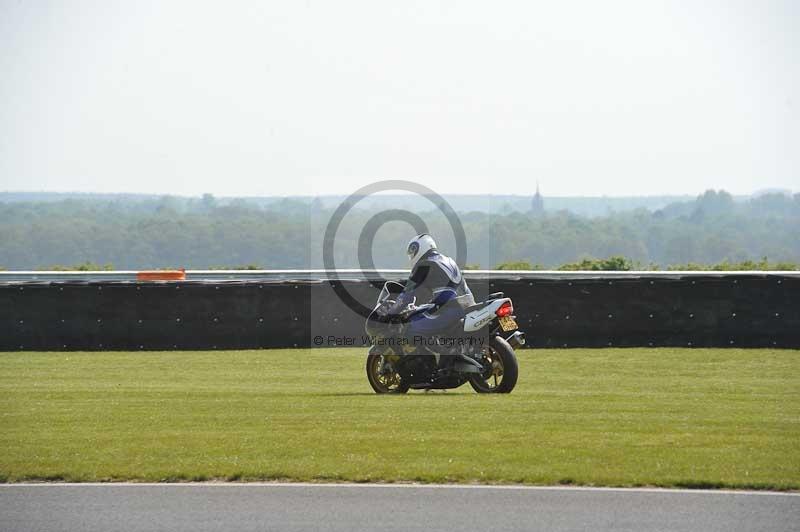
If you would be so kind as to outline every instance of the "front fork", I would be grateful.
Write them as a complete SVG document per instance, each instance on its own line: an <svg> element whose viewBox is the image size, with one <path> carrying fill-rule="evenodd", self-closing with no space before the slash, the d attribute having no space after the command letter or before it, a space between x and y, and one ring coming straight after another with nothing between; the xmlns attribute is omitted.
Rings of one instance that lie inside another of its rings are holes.
<svg viewBox="0 0 800 532"><path fill-rule="evenodd" d="M369 355L381 356L381 365L379 371L380 374L384 375L390 373L394 373L395 371L393 364L399 360L400 356L394 353L392 349L388 348L381 348L376 345L372 345L369 350Z"/></svg>

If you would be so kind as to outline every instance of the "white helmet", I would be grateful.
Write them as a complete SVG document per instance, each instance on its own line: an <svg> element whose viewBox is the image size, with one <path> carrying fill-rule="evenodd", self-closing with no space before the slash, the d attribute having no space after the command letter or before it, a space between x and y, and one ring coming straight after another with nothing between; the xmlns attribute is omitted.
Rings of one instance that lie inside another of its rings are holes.
<svg viewBox="0 0 800 532"><path fill-rule="evenodd" d="M437 249L436 243L430 235L423 233L412 238L409 243L407 249L407 254L411 263L411 267L413 268L422 256L432 249Z"/></svg>

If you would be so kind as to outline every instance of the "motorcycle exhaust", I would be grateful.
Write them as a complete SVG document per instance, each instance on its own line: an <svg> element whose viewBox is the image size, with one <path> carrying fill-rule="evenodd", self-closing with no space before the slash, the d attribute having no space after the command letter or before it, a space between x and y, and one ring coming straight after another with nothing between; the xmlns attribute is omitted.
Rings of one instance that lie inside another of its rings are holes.
<svg viewBox="0 0 800 532"><path fill-rule="evenodd" d="M506 340L514 349L522 347L526 344L526 340L525 333L520 331L516 331L506 338Z"/></svg>

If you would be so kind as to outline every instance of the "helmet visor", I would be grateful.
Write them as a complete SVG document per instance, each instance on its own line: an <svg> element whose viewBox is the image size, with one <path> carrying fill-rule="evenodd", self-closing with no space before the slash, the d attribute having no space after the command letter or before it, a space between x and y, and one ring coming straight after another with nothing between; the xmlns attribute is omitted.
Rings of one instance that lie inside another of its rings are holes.
<svg viewBox="0 0 800 532"><path fill-rule="evenodd" d="M419 250L419 243L415 241L416 242L411 242L408 247L407 250L408 259L411 260L416 256Z"/></svg>

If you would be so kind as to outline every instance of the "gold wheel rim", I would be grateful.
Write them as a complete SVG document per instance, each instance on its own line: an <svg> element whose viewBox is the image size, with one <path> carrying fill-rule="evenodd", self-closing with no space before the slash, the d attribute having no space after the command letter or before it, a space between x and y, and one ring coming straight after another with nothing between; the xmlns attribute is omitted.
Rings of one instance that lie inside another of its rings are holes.
<svg viewBox="0 0 800 532"><path fill-rule="evenodd" d="M491 364L491 370L486 377L482 376L485 386L489 389L494 390L503 383L504 369L501 357L491 348L486 348L484 351L484 363Z"/></svg>
<svg viewBox="0 0 800 532"><path fill-rule="evenodd" d="M384 362L383 356L378 356L373 359L370 369L374 380L384 392L390 392L398 390L401 385L401 378L399 374L395 372L391 372L381 373L381 368Z"/></svg>

